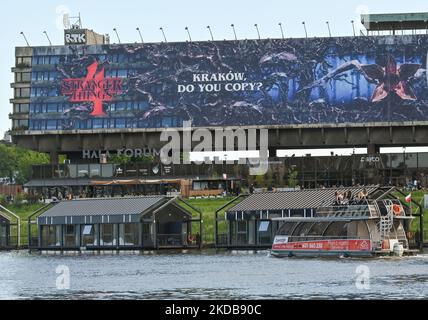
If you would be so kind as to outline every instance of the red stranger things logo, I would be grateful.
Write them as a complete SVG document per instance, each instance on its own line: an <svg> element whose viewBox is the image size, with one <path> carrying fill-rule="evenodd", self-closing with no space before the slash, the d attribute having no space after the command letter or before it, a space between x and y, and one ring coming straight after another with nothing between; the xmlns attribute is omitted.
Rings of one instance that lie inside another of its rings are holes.
<svg viewBox="0 0 428 320"><path fill-rule="evenodd" d="M63 95L70 97L70 102L93 102L93 111L89 114L92 116L101 116L105 115L103 108L103 102L112 100L112 98L116 95L122 94L123 91L122 86L122 78L105 78L105 71L104 67L98 69L99 63L95 62L87 68L87 76L84 78L63 79L61 90Z"/></svg>

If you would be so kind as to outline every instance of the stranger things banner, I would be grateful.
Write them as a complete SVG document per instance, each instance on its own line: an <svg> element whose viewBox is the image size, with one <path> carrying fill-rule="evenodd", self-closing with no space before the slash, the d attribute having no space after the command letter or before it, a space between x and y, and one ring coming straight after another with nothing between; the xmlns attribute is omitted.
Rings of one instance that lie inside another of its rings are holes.
<svg viewBox="0 0 428 320"><path fill-rule="evenodd" d="M194 127L223 126L322 124L418 121L428 121L428 94L426 70L428 36L365 37L230 41L59 47L34 49L34 58L57 56L55 65L33 66L32 88L38 87L31 99L30 129L36 129L44 119L59 129L138 128L180 127L183 120L191 120ZM39 81L39 74L45 68L54 73L53 79ZM52 102L61 104L55 113L55 107L46 112Z"/></svg>

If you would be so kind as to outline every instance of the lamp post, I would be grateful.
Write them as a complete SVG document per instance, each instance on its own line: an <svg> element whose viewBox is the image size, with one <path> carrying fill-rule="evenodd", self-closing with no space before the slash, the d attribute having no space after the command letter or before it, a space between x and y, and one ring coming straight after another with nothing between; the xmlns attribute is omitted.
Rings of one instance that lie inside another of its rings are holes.
<svg viewBox="0 0 428 320"><path fill-rule="evenodd" d="M278 24L280 28L282 39L286 38L284 37L284 33L283 29L282 24L280 21Z"/></svg>
<svg viewBox="0 0 428 320"><path fill-rule="evenodd" d="M305 33L305 37L308 38L307 27L306 29L306 24L304 21L302 22L304 29Z"/></svg>
<svg viewBox="0 0 428 320"><path fill-rule="evenodd" d="M139 27L136 28L136 29L139 35L141 42L141 43L145 43L144 42L142 35L142 34Z"/></svg>
<svg viewBox="0 0 428 320"><path fill-rule="evenodd" d="M20 33L23 37L28 47L30 47L30 45L24 33L24 32L21 31Z"/></svg>
<svg viewBox="0 0 428 320"><path fill-rule="evenodd" d="M259 41L261 38L259 30L258 25L258 24L254 24L255 27L257 31Z"/></svg>
<svg viewBox="0 0 428 320"><path fill-rule="evenodd" d="M117 37L119 45L120 43L121 45L121 42L118 32L116 28L113 28L113 30L115 33Z"/></svg>
<svg viewBox="0 0 428 320"><path fill-rule="evenodd" d="M210 26L208 24L207 28L209 31L211 38L212 41L214 41L214 39L212 31Z"/></svg>
<svg viewBox="0 0 428 320"><path fill-rule="evenodd" d="M163 27L161 27L159 28L162 33L165 43L167 43L167 40Z"/></svg>
<svg viewBox="0 0 428 320"><path fill-rule="evenodd" d="M354 20L351 20L351 23L353 28L353 32L354 38L356 36L355 27Z"/></svg>
<svg viewBox="0 0 428 320"><path fill-rule="evenodd" d="M330 26L329 21L326 22L329 34L329 38L330 37L332 36Z"/></svg>
<svg viewBox="0 0 428 320"><path fill-rule="evenodd" d="M185 29L187 32L189 39L190 42L192 42L192 40L190 32L188 27L186 25Z"/></svg>
<svg viewBox="0 0 428 320"><path fill-rule="evenodd" d="M47 31L43 31L43 32L45 35L50 45L51 47L52 45L52 43L47 33Z"/></svg>
<svg viewBox="0 0 428 320"><path fill-rule="evenodd" d="M235 40L239 40L237 38L236 30L235 29L235 25L233 24L231 24L232 29L233 29Z"/></svg>

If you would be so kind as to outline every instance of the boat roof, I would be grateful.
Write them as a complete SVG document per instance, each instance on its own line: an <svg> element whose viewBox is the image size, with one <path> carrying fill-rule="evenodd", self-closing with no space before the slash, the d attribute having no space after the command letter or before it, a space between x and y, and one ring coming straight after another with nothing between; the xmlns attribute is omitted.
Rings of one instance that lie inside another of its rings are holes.
<svg viewBox="0 0 428 320"><path fill-rule="evenodd" d="M355 195L364 190L366 190L369 199L378 199L392 192L395 188L375 186L366 186L364 187L336 188L318 189L313 189L293 191L274 192L256 193L249 196L226 212L231 213L259 212L264 211L274 211L303 209L309 210L333 205L336 192L343 193L350 191Z"/></svg>

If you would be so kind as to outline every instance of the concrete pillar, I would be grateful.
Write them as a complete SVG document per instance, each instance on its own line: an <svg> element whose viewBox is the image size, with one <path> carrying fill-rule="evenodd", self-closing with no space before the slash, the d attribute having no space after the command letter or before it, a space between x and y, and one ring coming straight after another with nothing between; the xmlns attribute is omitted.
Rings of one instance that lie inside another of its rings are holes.
<svg viewBox="0 0 428 320"><path fill-rule="evenodd" d="M375 155L380 153L380 147L374 144L369 144L367 147L367 154L371 155Z"/></svg>
<svg viewBox="0 0 428 320"><path fill-rule="evenodd" d="M276 158L277 156L278 148L276 147L269 147L269 158Z"/></svg>
<svg viewBox="0 0 428 320"><path fill-rule="evenodd" d="M48 154L50 154L50 164L53 165L58 165L59 163L59 156L57 151L52 151Z"/></svg>

